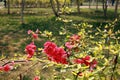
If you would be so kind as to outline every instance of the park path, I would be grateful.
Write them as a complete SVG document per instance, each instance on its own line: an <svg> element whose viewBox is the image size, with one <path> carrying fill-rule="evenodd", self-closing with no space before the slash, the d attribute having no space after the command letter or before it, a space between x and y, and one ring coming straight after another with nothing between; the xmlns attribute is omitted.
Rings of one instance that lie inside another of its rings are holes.
<svg viewBox="0 0 120 80"><path fill-rule="evenodd" d="M89 8L89 6L80 6L80 8ZM110 8L114 9L116 7L114 6L108 6L108 8ZM90 8L96 8L96 6L90 6ZM98 10L100 8L102 8L102 6L98 6ZM120 6L119 5L119 7L120 7Z"/></svg>

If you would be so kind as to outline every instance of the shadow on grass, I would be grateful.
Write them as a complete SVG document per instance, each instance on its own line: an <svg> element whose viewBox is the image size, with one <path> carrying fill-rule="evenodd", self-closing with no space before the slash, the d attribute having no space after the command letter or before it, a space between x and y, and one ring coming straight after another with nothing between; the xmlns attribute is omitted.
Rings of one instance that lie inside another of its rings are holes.
<svg viewBox="0 0 120 80"><path fill-rule="evenodd" d="M106 21L110 20L108 21L114 20L114 10L108 10L107 12L107 16L105 19L104 15L103 10L97 10L93 9L87 10L88 9L84 10L81 10L81 12L79 15L78 12L73 12L69 14L65 14L70 17L70 16L74 16L81 17L85 19L88 19L93 20L91 19L96 20L101 20L101 22ZM90 20L89 22L91 22Z"/></svg>
<svg viewBox="0 0 120 80"><path fill-rule="evenodd" d="M64 22L56 20L56 17L49 17L46 19L47 18L43 18L39 19L41 18L37 19L32 19L28 21L28 23L22 25L21 24L19 28L25 30L26 31L30 29L34 31L37 29L39 29L41 31L45 31L45 30L53 32L54 35L59 35L59 31L61 30L61 27L63 27L67 25L67 26L71 26L71 24L67 23L66 25Z"/></svg>

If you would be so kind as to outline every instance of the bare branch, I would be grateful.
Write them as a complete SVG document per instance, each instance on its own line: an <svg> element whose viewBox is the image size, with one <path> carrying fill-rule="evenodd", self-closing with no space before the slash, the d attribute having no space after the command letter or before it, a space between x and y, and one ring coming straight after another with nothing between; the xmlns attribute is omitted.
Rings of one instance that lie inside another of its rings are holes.
<svg viewBox="0 0 120 80"><path fill-rule="evenodd" d="M21 63L29 61L33 61L31 60L12 60L14 61L9 61L3 64L2 66L4 66L13 62L16 63Z"/></svg>

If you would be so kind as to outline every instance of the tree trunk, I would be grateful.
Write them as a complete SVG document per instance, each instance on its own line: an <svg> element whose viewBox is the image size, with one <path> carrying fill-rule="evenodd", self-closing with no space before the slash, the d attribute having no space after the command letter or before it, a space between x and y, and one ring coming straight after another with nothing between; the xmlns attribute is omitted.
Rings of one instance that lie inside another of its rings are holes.
<svg viewBox="0 0 120 80"><path fill-rule="evenodd" d="M8 4L7 2L8 6L8 14L10 14L10 0L8 0Z"/></svg>
<svg viewBox="0 0 120 80"><path fill-rule="evenodd" d="M119 0L116 0L115 8L114 15L115 19L118 15L117 16L118 11L118 8Z"/></svg>
<svg viewBox="0 0 120 80"><path fill-rule="evenodd" d="M58 0L50 0L50 4L51 4L52 10L53 10L54 14L57 17L61 16L59 14L60 7L59 7L60 4L59 4L59 1ZM57 7L54 6L56 5ZM54 1L56 2L54 3ZM56 3L56 4L55 4Z"/></svg>
<svg viewBox="0 0 120 80"><path fill-rule="evenodd" d="M98 0L96 0L96 10L98 10Z"/></svg>
<svg viewBox="0 0 120 80"><path fill-rule="evenodd" d="M21 24L24 24L24 8L25 0L22 0L21 5Z"/></svg>
<svg viewBox="0 0 120 80"><path fill-rule="evenodd" d="M78 13L79 15L80 13L80 1L78 0L76 0L77 7Z"/></svg>
<svg viewBox="0 0 120 80"><path fill-rule="evenodd" d="M62 6L63 7L65 7L66 3L66 0L64 0L64 2Z"/></svg>
<svg viewBox="0 0 120 80"><path fill-rule="evenodd" d="M89 8L91 8L91 0L89 0Z"/></svg>
<svg viewBox="0 0 120 80"><path fill-rule="evenodd" d="M107 4L107 0L103 0L103 9L105 19L107 16L107 6L108 8Z"/></svg>
<svg viewBox="0 0 120 80"><path fill-rule="evenodd" d="M111 0L112 2L112 6L114 6L115 0Z"/></svg>
<svg viewBox="0 0 120 80"><path fill-rule="evenodd" d="M73 1L74 0L70 0L70 5L72 8Z"/></svg>
<svg viewBox="0 0 120 80"><path fill-rule="evenodd" d="M7 5L6 4L7 2L8 1L4 0L4 6L6 9Z"/></svg>

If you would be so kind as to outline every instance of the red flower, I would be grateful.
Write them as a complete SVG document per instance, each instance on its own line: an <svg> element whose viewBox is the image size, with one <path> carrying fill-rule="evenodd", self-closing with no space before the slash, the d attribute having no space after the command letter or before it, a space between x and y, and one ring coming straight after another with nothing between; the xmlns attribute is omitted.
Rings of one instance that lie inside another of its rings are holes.
<svg viewBox="0 0 120 80"><path fill-rule="evenodd" d="M80 36L75 34L74 35L70 37L70 41L79 41L80 40Z"/></svg>
<svg viewBox="0 0 120 80"><path fill-rule="evenodd" d="M47 41L44 45L44 47L49 47L50 46L54 48L58 46L54 43L49 41Z"/></svg>
<svg viewBox="0 0 120 80"><path fill-rule="evenodd" d="M37 76L35 76L33 80L39 80L39 77Z"/></svg>
<svg viewBox="0 0 120 80"><path fill-rule="evenodd" d="M29 31L26 33L31 34L33 35L31 36L35 39L39 38L38 37L38 34L35 33L31 30L27 30Z"/></svg>
<svg viewBox="0 0 120 80"><path fill-rule="evenodd" d="M10 65L13 66L15 64L14 60L13 62L12 60Z"/></svg>
<svg viewBox="0 0 120 80"><path fill-rule="evenodd" d="M53 61L58 63L67 64L67 57L66 50L65 52L63 48L56 47L58 46L54 43L49 41L45 43L44 46L44 51L43 49L44 53L46 53L49 60Z"/></svg>
<svg viewBox="0 0 120 80"><path fill-rule="evenodd" d="M11 70L12 68L13 70L13 66L8 65L4 65L6 66L3 66L3 70L7 72Z"/></svg>
<svg viewBox="0 0 120 80"><path fill-rule="evenodd" d="M84 56L86 57L81 59L83 60L85 65L87 66L90 65L89 59L90 61L90 56Z"/></svg>
<svg viewBox="0 0 120 80"><path fill-rule="evenodd" d="M79 44L80 38L80 36L75 34L74 35L70 37L69 42L66 42L65 45L68 49L70 49L74 48L75 51L79 51L79 49L77 48Z"/></svg>
<svg viewBox="0 0 120 80"><path fill-rule="evenodd" d="M90 71L94 71L92 70L97 66L98 62L94 59L90 62L90 56L86 56L83 58L79 59L75 59L74 62L78 64L86 64L84 65L89 66Z"/></svg>
<svg viewBox="0 0 120 80"><path fill-rule="evenodd" d="M66 42L65 45L68 49L72 49L73 48L73 44L72 46L70 42Z"/></svg>
<svg viewBox="0 0 120 80"><path fill-rule="evenodd" d="M87 59L89 61L90 60L90 56L86 55L88 56L84 56L86 57L82 59L86 61Z"/></svg>
<svg viewBox="0 0 120 80"><path fill-rule="evenodd" d="M90 64L89 59L90 61L90 56L85 56L85 58L77 59L74 60L75 63L80 64L85 64L87 66L91 65Z"/></svg>
<svg viewBox="0 0 120 80"><path fill-rule="evenodd" d="M74 62L78 64L83 64L85 62L81 59L75 59Z"/></svg>
<svg viewBox="0 0 120 80"><path fill-rule="evenodd" d="M97 65L98 63L94 58L90 64L90 71L93 71L93 67L94 69Z"/></svg>
<svg viewBox="0 0 120 80"><path fill-rule="evenodd" d="M36 49L36 47L33 42L31 43L30 44L26 46L25 50L27 54L27 58L31 58L33 56Z"/></svg>
<svg viewBox="0 0 120 80"><path fill-rule="evenodd" d="M28 30L28 32L26 33L31 34L32 32L32 30Z"/></svg>
<svg viewBox="0 0 120 80"><path fill-rule="evenodd" d="M65 52L63 48L58 48L60 47L56 48L56 51L53 56L54 61L58 63L67 64L67 57L66 50Z"/></svg>
<svg viewBox="0 0 120 80"><path fill-rule="evenodd" d="M38 34L33 33L32 36L35 40L36 39L38 38Z"/></svg>
<svg viewBox="0 0 120 80"><path fill-rule="evenodd" d="M55 51L55 50L57 47L55 43L49 41L45 43L44 46L44 50L43 50L47 55L52 56L54 55Z"/></svg>
<svg viewBox="0 0 120 80"><path fill-rule="evenodd" d="M91 65L90 64L90 62L86 61L84 61L84 64L87 66Z"/></svg>

